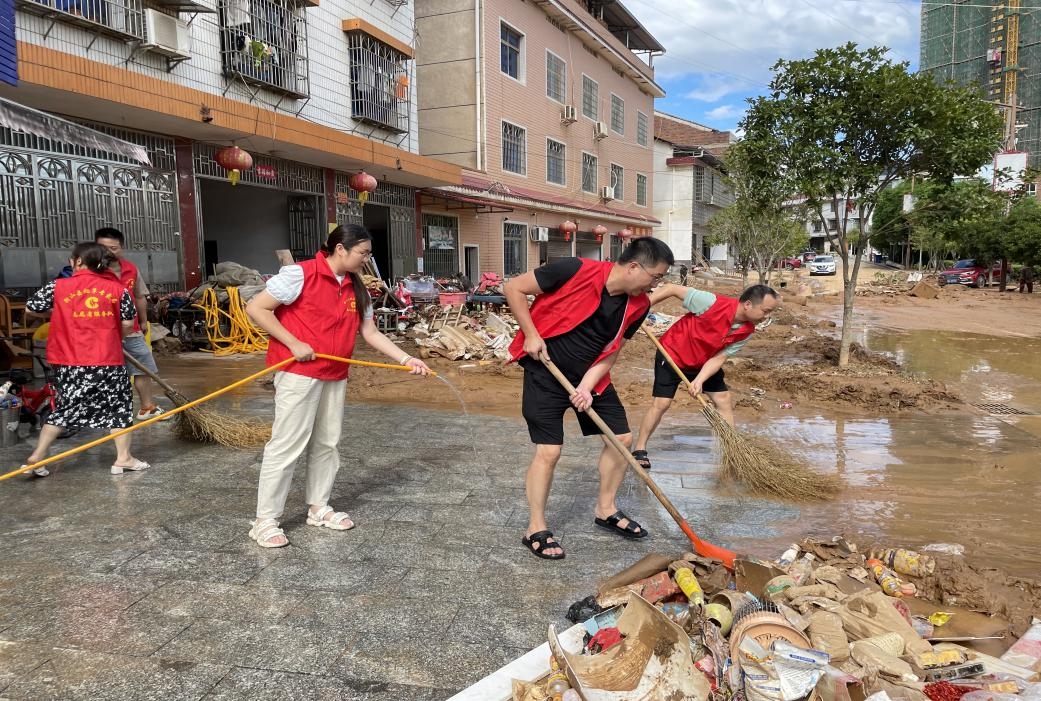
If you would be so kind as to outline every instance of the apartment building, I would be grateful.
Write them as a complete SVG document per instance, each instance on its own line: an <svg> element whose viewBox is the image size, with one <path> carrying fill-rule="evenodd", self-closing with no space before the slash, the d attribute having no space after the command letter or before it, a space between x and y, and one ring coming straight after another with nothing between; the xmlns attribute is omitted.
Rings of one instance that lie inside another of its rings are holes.
<svg viewBox="0 0 1041 701"><path fill-rule="evenodd" d="M0 239L3 243L0 287L34 287L53 276L66 261L68 247L103 225L116 225L127 234L129 253L160 291L197 285L216 262L235 261L268 273L278 269L274 250L289 249L299 258L313 255L331 222L365 224L375 236L375 259L385 277L416 271L423 242L416 221L417 191L427 187L462 184L461 167L419 154L414 58L415 28L412 4L402 0L15 0L18 86L0 84L0 96L77 121L146 148L149 163L16 131L0 130ZM233 186L217 154L234 145L251 154L253 164ZM379 182L365 205L348 180L363 169Z"/></svg>
<svg viewBox="0 0 1041 701"><path fill-rule="evenodd" d="M461 183L422 190L420 220L424 238L423 264L427 270L441 275L461 270L472 278L485 271L513 276L535 268L543 262L574 255L598 259L616 258L626 238L650 235L659 222L652 212L654 98L665 95L654 79L653 57L665 51L621 2L561 0L416 0L420 154L454 163L463 169Z"/></svg>
<svg viewBox="0 0 1041 701"><path fill-rule="evenodd" d="M710 246L708 224L712 217L733 202L733 194L725 182L725 168L723 157L734 138L731 132L713 128L662 112L656 112L654 119L654 163L653 214L663 222L654 234L668 243L678 263L699 264L703 259L724 267L729 263L727 245Z"/></svg>

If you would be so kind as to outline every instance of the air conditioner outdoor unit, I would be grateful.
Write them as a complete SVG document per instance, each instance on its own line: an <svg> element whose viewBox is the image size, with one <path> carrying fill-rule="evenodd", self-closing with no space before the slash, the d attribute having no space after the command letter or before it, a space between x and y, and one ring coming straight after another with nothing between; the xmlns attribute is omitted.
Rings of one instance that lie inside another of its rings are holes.
<svg viewBox="0 0 1041 701"><path fill-rule="evenodd" d="M609 201L614 199L614 188L610 186L603 186L600 192L600 196L602 200Z"/></svg>
<svg viewBox="0 0 1041 701"><path fill-rule="evenodd" d="M191 38L189 24L177 18L152 9L145 9L144 13L145 25L145 40L143 46L152 51L172 57L185 58L191 58Z"/></svg>
<svg viewBox="0 0 1041 701"><path fill-rule="evenodd" d="M536 226L531 228L530 233L531 240L534 242L548 242L549 238L549 231L548 227L540 227Z"/></svg>
<svg viewBox="0 0 1041 701"><path fill-rule="evenodd" d="M608 137L607 126L604 122L597 121L594 125L594 139L600 140Z"/></svg>
<svg viewBox="0 0 1041 701"><path fill-rule="evenodd" d="M577 122L577 109L572 105L564 105L561 115L561 122L564 124L571 124Z"/></svg>

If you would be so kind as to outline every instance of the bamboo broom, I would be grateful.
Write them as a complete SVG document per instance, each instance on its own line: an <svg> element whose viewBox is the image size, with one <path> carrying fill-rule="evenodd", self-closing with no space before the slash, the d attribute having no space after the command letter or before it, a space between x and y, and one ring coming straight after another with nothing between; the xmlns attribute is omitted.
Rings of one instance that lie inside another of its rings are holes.
<svg viewBox="0 0 1041 701"><path fill-rule="evenodd" d="M763 440L743 435L727 422L700 392L696 397L700 401L701 408L720 446L720 471L723 479L742 483L750 491L757 494L773 495L795 500L828 499L840 490L840 483L835 477L815 472L792 460L785 454ZM691 386L686 376L662 345L651 329L644 324L642 329L667 361L688 391Z"/></svg>

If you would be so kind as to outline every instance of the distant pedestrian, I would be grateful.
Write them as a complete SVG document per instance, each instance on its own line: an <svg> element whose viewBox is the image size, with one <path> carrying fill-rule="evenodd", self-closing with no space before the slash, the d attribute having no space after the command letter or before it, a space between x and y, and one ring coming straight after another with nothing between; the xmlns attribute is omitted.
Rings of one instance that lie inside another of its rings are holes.
<svg viewBox="0 0 1041 701"><path fill-rule="evenodd" d="M1035 277L1035 273L1033 269L1030 265L1025 265L1020 269L1019 280L1019 292L1023 294L1024 288L1029 295L1033 290L1033 285Z"/></svg>
<svg viewBox="0 0 1041 701"><path fill-rule="evenodd" d="M107 227L99 229L95 232L95 242L106 248L114 258L111 269L114 275L119 279L130 294L137 312L132 331L123 341L123 349L143 366L157 375L158 371L151 349L145 339L145 333L148 329L147 306L147 298L149 291L136 265L125 258L125 239L123 233L116 228ZM155 404L153 383L143 371L132 365L128 364L127 368L130 375L134 377L134 386L138 393L141 405L135 417L139 422L161 414L164 411Z"/></svg>
<svg viewBox="0 0 1041 701"><path fill-rule="evenodd" d="M358 333L370 346L399 364L411 367L413 374L429 374L428 365L401 350L375 327L371 301L359 271L372 255L372 237L363 226L351 225L335 227L314 259L283 267L249 303L246 310L253 321L269 334L268 366L294 357L296 361L275 374L275 412L271 438L265 447L260 470L256 518L248 535L261 547L276 548L290 544L279 522L284 511L296 461L307 450L308 466L305 497L308 505L306 524L336 530L349 530L355 525L347 513L336 511L328 504L340 462L338 447L341 435L349 364L315 357L316 352L351 359Z"/></svg>
<svg viewBox="0 0 1041 701"><path fill-rule="evenodd" d="M126 428L133 422L133 396L123 358L122 337L132 330L136 312L130 295L109 269L114 257L97 243L80 243L72 251L70 259L74 272L71 277L54 280L38 291L26 304L27 310L37 314L52 313L47 348L47 361L55 374L57 389L57 407L47 417L36 447L28 459L27 465L46 459L49 448L65 427L108 428L114 433ZM112 474L148 469L149 464L131 456L129 435L115 438L117 457L111 468ZM40 467L29 473L41 477L50 474L46 467Z"/></svg>

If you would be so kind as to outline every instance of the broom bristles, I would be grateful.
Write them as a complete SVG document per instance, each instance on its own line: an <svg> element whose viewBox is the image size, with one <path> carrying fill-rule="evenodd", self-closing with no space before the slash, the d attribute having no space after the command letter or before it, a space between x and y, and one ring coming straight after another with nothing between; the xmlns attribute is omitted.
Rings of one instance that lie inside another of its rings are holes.
<svg viewBox="0 0 1041 701"><path fill-rule="evenodd" d="M720 445L721 477L725 480L740 482L752 493L773 495L794 500L825 499L831 498L840 490L841 484L836 477L815 472L792 460L787 455L761 439L744 436L733 427L711 406L704 406L703 411Z"/></svg>
<svg viewBox="0 0 1041 701"><path fill-rule="evenodd" d="M192 408L179 414L175 433L183 439L203 443L214 443L233 448L252 448L265 444L271 437L271 425L265 422L245 420L197 408Z"/></svg>

